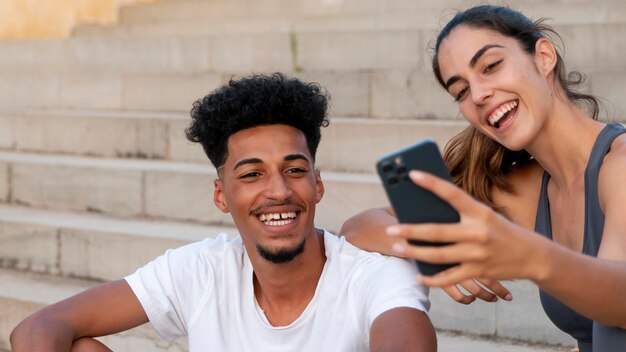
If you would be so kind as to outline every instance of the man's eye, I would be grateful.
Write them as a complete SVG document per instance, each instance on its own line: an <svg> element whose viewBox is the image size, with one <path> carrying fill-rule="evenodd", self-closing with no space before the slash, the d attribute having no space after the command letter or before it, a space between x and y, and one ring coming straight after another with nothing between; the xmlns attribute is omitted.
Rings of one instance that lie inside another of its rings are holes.
<svg viewBox="0 0 626 352"><path fill-rule="evenodd" d="M463 98L469 91L469 86L468 86L464 88L455 96L455 102L457 102L463 99Z"/></svg>
<svg viewBox="0 0 626 352"><path fill-rule="evenodd" d="M260 176L260 173L258 172L249 172L240 176L240 178L244 179L247 178L254 178Z"/></svg>
<svg viewBox="0 0 626 352"><path fill-rule="evenodd" d="M486 66L484 70L484 73L488 73L494 70L503 60L499 60Z"/></svg>
<svg viewBox="0 0 626 352"><path fill-rule="evenodd" d="M306 169L300 168L289 168L287 171L287 173L291 174L306 173L307 171Z"/></svg>

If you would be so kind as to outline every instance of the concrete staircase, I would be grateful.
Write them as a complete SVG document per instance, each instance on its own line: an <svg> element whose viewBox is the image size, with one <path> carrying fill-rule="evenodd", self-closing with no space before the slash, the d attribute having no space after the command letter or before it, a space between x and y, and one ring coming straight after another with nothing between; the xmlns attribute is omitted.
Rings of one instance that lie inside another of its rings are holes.
<svg viewBox="0 0 626 352"><path fill-rule="evenodd" d="M70 39L0 42L0 267L0 348L8 349L8 335L14 325L30 312L104 280L121 278L170 248L221 232L235 233L231 219L213 207L211 182L215 175L200 147L186 141L183 134L192 102L233 77L256 72L280 71L325 85L332 95L331 124L323 133L318 159L327 191L318 211L317 225L337 231L345 218L357 212L387 203L373 168L376 157L423 137L434 137L441 146L465 125L450 97L436 85L429 68L428 46L441 22L456 8L468 7L470 1L360 0L175 0L123 8L118 27L81 26ZM569 67L589 74L584 90L610 100L608 117L620 117L625 111L626 52L626 4L619 0L589 2L581 0L532 0L518 6L529 15L553 17L566 45L565 57ZM511 303L457 305L439 291L432 291L432 318L438 328L531 341L571 345L573 341L556 330L540 310L536 289L527 282L508 283L516 299ZM184 351L184 341L166 345L147 326L103 339L117 351Z"/></svg>

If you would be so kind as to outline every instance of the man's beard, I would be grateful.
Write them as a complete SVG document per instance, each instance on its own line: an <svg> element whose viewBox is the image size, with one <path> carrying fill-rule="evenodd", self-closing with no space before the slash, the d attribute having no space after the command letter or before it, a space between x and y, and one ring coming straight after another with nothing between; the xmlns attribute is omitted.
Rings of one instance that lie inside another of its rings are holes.
<svg viewBox="0 0 626 352"><path fill-rule="evenodd" d="M304 251L305 243L304 238L301 243L295 247L290 249L283 249L274 252L267 249L257 244L256 248L261 257L266 260L275 264L281 264L290 262Z"/></svg>

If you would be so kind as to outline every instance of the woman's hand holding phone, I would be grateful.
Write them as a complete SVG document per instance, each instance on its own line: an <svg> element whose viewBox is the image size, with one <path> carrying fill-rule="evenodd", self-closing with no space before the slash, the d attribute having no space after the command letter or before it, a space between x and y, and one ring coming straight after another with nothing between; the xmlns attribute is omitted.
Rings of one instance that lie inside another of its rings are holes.
<svg viewBox="0 0 626 352"><path fill-rule="evenodd" d="M458 263L457 265L431 276L424 276L420 279L427 285L435 287L450 287L473 278L511 279L520 278L534 279L530 274L543 271L536 266L542 265L528 259L542 254L534 252L539 248L534 242L547 240L509 221L486 205L474 199L468 194L451 183L429 173L414 170L409 173L410 179L418 186L433 193L456 209L460 216L460 222L441 224L434 223L393 225L387 228L387 235L402 237L411 240L450 244L443 246L415 246L408 243L397 242L393 251L404 257L435 264Z"/></svg>

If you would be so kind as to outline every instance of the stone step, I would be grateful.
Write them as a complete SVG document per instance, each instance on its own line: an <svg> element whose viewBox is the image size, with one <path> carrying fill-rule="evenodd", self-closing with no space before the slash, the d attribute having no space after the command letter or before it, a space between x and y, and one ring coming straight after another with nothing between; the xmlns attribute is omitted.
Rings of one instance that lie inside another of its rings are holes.
<svg viewBox="0 0 626 352"><path fill-rule="evenodd" d="M0 71L27 72L31 70L60 72L143 73L182 72L191 74L213 72L285 71L306 72L314 71L377 70L392 69L430 71L430 47L434 34L434 29L396 29L382 30L372 28L337 32L332 31L251 33L228 33L217 35L207 35L139 37L114 36L78 37L65 41L35 40L0 42ZM569 68L595 72L613 72L626 70L626 63L620 59L626 52L625 46L621 45L626 32L626 23L594 23L584 24L559 25L558 29L565 43L565 55Z"/></svg>
<svg viewBox="0 0 626 352"><path fill-rule="evenodd" d="M97 282L48 276L44 275L0 269L0 295L0 321L0 350L10 350L9 337L10 333L15 326L28 315L48 305L80 292L98 283ZM159 338L156 332L148 323L147 324L122 333L100 338L108 346L116 351L143 351L180 352L188 350L186 342L179 340L169 343Z"/></svg>
<svg viewBox="0 0 626 352"><path fill-rule="evenodd" d="M181 23L197 20L202 21L218 21L223 18L230 21L243 19L247 20L285 18L296 20L341 17L373 16L372 17L411 13L416 15L416 20L430 26L436 26L440 24L442 17L449 17L457 9L466 8L481 2L462 0L426 1L394 0L382 2L374 0L331 0L325 1L305 0L296 2L287 0L234 1L218 0L211 1L196 0L178 0L146 5L138 4L121 7L120 20L123 24L136 23L176 22ZM510 5L533 17L550 17L564 23L578 23L623 21L626 8L621 0L602 0L591 2L583 0L532 0L523 2L503 1L495 1L494 4Z"/></svg>
<svg viewBox="0 0 626 352"><path fill-rule="evenodd" d="M185 113L131 112L76 110L6 109L0 112L0 149L22 152L45 153L113 158L141 158L203 163L209 162L200 145L188 141L183 134L191 120ZM325 171L343 171L373 173L375 161L382 155L423 138L434 138L442 148L449 139L468 124L460 118L453 120L399 120L331 117L331 124L322 130L322 140L317 158L317 166Z"/></svg>
<svg viewBox="0 0 626 352"><path fill-rule="evenodd" d="M433 2L387 1L383 3L374 1L325 1L321 2L308 0L295 2L284 0L264 0L252 2L244 1L211 1L194 0L190 1L166 1L148 6L131 5L120 8L120 23L151 23L165 21L205 20L209 21L224 18L232 20L240 19L271 18L311 18L348 17L371 14L384 13L394 13L420 10L432 15L447 7L452 2ZM462 1L452 1L458 5Z"/></svg>
<svg viewBox="0 0 626 352"><path fill-rule="evenodd" d="M214 225L233 224L230 216L219 211L212 202L213 192L212 182L216 177L214 169L208 165L160 161L107 159L5 152L0 152L0 177L4 177L4 182L0 182L0 200L4 202L54 210L88 211L129 218L145 217L181 221L191 221ZM347 217L363 210L388 204L386 197L377 176L373 174L322 172L326 192L324 198L317 207L317 225L337 232Z"/></svg>
<svg viewBox="0 0 626 352"><path fill-rule="evenodd" d="M169 73L67 72L40 72L35 70L28 72L4 72L0 81L0 105L70 109L142 110L149 111L189 111L194 101L227 82L232 77L242 77L252 72ZM450 119L458 114L458 109L450 96L436 82L432 73L413 70L362 70L287 72L288 75L319 83L331 94L330 115L337 116L386 118L437 118Z"/></svg>
<svg viewBox="0 0 626 352"><path fill-rule="evenodd" d="M464 332L478 335L521 340L525 341L572 347L576 345L575 340L571 337L558 329L552 324L543 311L539 297L537 286L527 280L518 280L514 281L505 281L501 283L510 290L513 296L513 301L499 300L493 304L478 300L469 305L462 305L453 301L442 289L430 289L431 310L429 314L435 327L439 329ZM470 351L475 349L455 349L454 351ZM532 349L513 349L517 351L532 351ZM508 349L493 349L500 352ZM482 349L476 349L476 351L487 351Z"/></svg>
<svg viewBox="0 0 626 352"><path fill-rule="evenodd" d="M432 29L437 27L438 21L431 14L424 12L414 12L392 13L385 12L368 15L342 16L334 16L315 18L295 18L282 17L260 18L231 18L224 15L209 19L205 17L193 20L183 21L168 18L157 21L120 23L114 25L84 24L77 26L72 33L74 37L111 35L124 36L174 36L178 35L191 36L195 35L212 36L227 34L280 33L316 33L333 32L337 33L353 31L369 31L373 30L386 31Z"/></svg>
<svg viewBox="0 0 626 352"><path fill-rule="evenodd" d="M66 277L76 277L94 280L115 280L130 274L169 249L177 247L222 233L236 236L237 232L234 227L205 226L181 222L117 218L100 214L45 210L14 205L0 204L0 268L34 272Z"/></svg>
<svg viewBox="0 0 626 352"><path fill-rule="evenodd" d="M193 1L135 5L122 9L121 22L113 26L87 24L78 26L73 32L75 36L113 35L143 36L196 35L211 35L229 33L247 34L254 33L287 32L291 33L306 32L341 32L358 29L363 30L374 29L381 30L436 29L459 8L464 8L470 2L454 0L437 2L433 4L413 1L407 2L383 2L374 9L361 1L357 4L348 4L353 10L348 10L332 4L316 2L316 9L311 9L311 4L304 6L302 2L267 0L253 3L238 1ZM565 8L562 2L541 0L514 4L516 8L533 18L546 17L558 25L601 23L625 23L626 5L619 1L606 1L602 4L586 2L568 3ZM323 13L316 13L323 6L326 7Z"/></svg>
<svg viewBox="0 0 626 352"><path fill-rule="evenodd" d="M44 46L33 40L0 43L0 49L3 53L0 63L3 69L25 70L37 64L40 69L59 68L69 71L140 72L185 72L226 71L230 72L263 71L331 70L401 68L419 68L422 48L426 48L421 31L380 31L372 29L367 31L298 33L272 33L228 34L209 36L127 37L113 36L72 38L66 41L44 41ZM394 51L394 55L387 54Z"/></svg>
<svg viewBox="0 0 626 352"><path fill-rule="evenodd" d="M437 350L441 352L464 352L469 351L492 352L576 352L575 344L559 345L555 345L549 342L543 343L530 342L522 340L485 336L481 336L452 331L440 330L437 333Z"/></svg>
<svg viewBox="0 0 626 352"><path fill-rule="evenodd" d="M108 110L189 111L193 102L234 77L249 75L252 71L207 71L194 73L176 72L150 72L146 73L79 71L64 72L55 70L43 71L39 68L30 70L0 71L0 106L39 107L49 109L104 109ZM450 119L458 116L458 107L450 96L437 84L431 71L419 69L375 69L369 70L347 69L343 70L312 70L300 72L286 71L288 75L295 76L307 81L315 81L327 88L332 97L330 111L332 116L367 117L389 119ZM594 68L580 69L588 78L581 90L604 98L617 110L616 117L626 116L626 102L622 98L626 93L626 87L622 84L626 79L626 63L622 70L613 62L622 56L612 56L608 49L596 51L594 59L588 58L588 65L599 65ZM581 55L591 55L572 45L567 52L581 51ZM618 45L616 50L626 50L626 46ZM579 33L583 38L587 35Z"/></svg>

